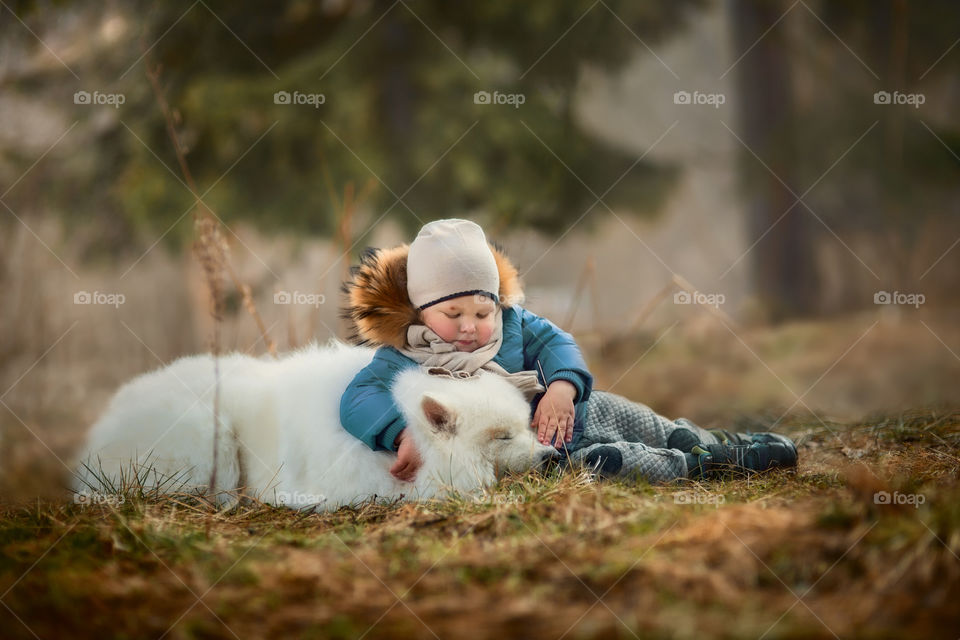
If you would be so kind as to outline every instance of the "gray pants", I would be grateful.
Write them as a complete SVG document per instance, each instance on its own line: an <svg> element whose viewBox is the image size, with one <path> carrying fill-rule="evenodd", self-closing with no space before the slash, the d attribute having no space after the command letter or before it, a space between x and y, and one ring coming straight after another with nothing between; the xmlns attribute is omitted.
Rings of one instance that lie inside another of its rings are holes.
<svg viewBox="0 0 960 640"><path fill-rule="evenodd" d="M616 394L600 391L592 391L587 401L583 432L567 446L572 462L580 462L589 454L601 446L612 446L621 453L624 462L618 476L635 476L643 478L652 483L666 482L688 476L688 471L684 453L676 449L667 449L667 440L676 429L681 428L693 431L699 435L702 443L715 444L720 442L715 436L688 420L681 418L674 421L659 415L642 403L634 402Z"/></svg>

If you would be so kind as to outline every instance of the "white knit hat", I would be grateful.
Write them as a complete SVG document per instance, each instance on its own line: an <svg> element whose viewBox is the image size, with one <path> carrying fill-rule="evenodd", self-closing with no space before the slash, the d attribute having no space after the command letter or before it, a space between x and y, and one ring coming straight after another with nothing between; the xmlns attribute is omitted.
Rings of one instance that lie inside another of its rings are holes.
<svg viewBox="0 0 960 640"><path fill-rule="evenodd" d="M411 243L407 260L407 289L410 300L418 310L436 303L462 295L483 294L497 301L499 288L499 274L494 256L488 245L482 227L470 221L461 219L445 219L431 222L423 226L415 240Z"/></svg>

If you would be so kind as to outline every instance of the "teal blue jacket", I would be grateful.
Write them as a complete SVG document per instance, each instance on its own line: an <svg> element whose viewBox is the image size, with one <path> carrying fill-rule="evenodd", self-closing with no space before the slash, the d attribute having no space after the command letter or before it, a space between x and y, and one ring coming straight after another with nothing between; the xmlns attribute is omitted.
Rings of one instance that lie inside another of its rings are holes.
<svg viewBox="0 0 960 640"><path fill-rule="evenodd" d="M556 380L567 380L576 387L574 437L575 442L583 428L585 404L590 395L593 381L580 350L571 336L546 319L517 306L503 308L503 340L499 352L492 360L511 373L526 370L536 370L540 381L545 386ZM395 451L394 442L397 436L406 426L403 416L393 401L390 390L395 376L405 369L417 366L416 362L389 345L378 348L371 363L357 374L341 398L340 417L342 426L372 449ZM531 418L542 395L540 394L531 401Z"/></svg>

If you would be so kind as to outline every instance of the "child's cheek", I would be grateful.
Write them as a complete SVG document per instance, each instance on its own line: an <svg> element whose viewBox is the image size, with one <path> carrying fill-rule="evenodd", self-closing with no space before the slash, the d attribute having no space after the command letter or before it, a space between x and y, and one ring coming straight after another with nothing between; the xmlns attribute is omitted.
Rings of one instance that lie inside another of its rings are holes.
<svg viewBox="0 0 960 640"><path fill-rule="evenodd" d="M492 335L493 331L493 326L488 324L483 324L478 327L478 342L481 346L486 345L489 341Z"/></svg>
<svg viewBox="0 0 960 640"><path fill-rule="evenodd" d="M442 319L433 318L428 327L442 339L446 342L452 342L456 336L456 327L452 326L450 322Z"/></svg>
<svg viewBox="0 0 960 640"><path fill-rule="evenodd" d="M440 331L437 331L438 335L446 342L451 342L456 339L458 331L456 325L448 321L443 321L440 326Z"/></svg>

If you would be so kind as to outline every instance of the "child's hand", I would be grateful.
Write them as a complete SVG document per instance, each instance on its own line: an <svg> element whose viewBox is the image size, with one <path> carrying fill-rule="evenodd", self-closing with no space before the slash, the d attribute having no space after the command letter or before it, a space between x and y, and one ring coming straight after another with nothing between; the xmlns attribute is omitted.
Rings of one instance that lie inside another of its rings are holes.
<svg viewBox="0 0 960 640"><path fill-rule="evenodd" d="M565 380L555 380L548 386L547 390L538 403L531 425L538 431L537 437L541 444L553 444L554 436L558 436L556 445L559 449L563 442L571 442L575 417L574 402L577 392L576 386Z"/></svg>
<svg viewBox="0 0 960 640"><path fill-rule="evenodd" d="M412 438L407 437L406 428L398 434L394 444L398 446L397 459L390 469L390 473L397 479L402 481L413 482L417 471L422 464L422 460L413 442Z"/></svg>

